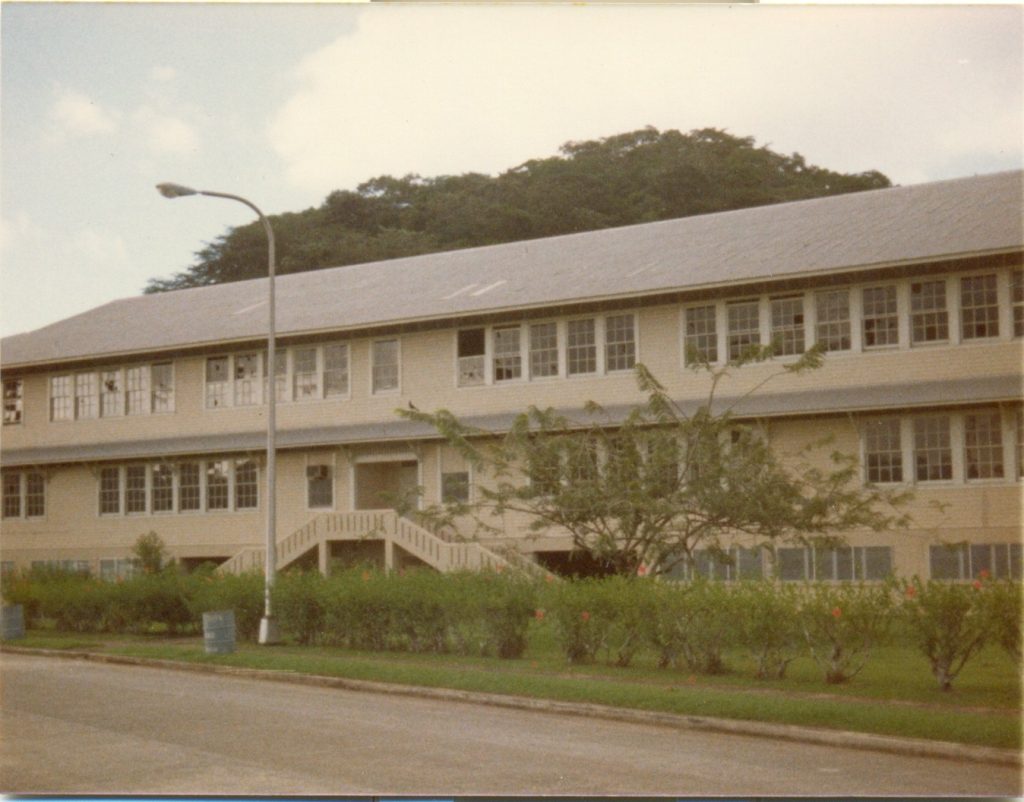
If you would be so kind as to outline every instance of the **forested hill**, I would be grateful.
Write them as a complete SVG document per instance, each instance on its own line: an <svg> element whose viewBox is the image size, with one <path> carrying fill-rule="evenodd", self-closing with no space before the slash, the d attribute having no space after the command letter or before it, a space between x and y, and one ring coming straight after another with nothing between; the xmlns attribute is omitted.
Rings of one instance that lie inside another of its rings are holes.
<svg viewBox="0 0 1024 802"><path fill-rule="evenodd" d="M806 164L800 154L783 155L755 145L752 137L736 137L714 128L684 133L647 128L592 141L565 143L557 156L529 161L494 177L477 173L429 178L380 176L362 184L354 191L333 191L320 207L272 217L277 247L279 273L290 273L439 251L556 235L886 187L891 181L878 171L849 175ZM169 279L150 279L148 293L262 277L266 270L266 243L262 227L256 222L233 229L197 253L195 265Z"/></svg>

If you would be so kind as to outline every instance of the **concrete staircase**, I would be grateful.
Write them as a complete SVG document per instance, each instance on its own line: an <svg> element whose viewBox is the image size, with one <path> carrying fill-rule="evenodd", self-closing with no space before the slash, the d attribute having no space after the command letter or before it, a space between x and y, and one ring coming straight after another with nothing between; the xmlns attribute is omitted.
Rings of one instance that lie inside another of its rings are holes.
<svg viewBox="0 0 1024 802"><path fill-rule="evenodd" d="M425 528L389 509L318 514L305 525L277 542L277 569L281 570L315 550L319 568L326 571L328 544L333 541L380 539L385 543L385 562L388 568L394 567L394 546L398 547L440 572L492 569L498 571L524 572L545 577L548 571L512 549L500 554L474 541L460 542ZM265 565L265 548L248 547L220 566L221 573L240 573L252 570L263 570Z"/></svg>

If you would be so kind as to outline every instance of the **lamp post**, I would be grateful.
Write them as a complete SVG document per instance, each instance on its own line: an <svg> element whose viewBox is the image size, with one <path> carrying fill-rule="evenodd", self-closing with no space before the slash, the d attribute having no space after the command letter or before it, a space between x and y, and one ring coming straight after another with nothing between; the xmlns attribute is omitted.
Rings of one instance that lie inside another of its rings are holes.
<svg viewBox="0 0 1024 802"><path fill-rule="evenodd" d="M166 198L173 198L196 195L224 198L245 204L256 213L265 230L268 246L269 307L267 377L267 429L266 444L267 480L266 552L264 600L264 615L260 622L259 644L272 644L280 641L277 625L272 615L271 596L276 570L276 385L275 306L275 241L270 223L257 206L243 197L221 192L198 190L172 183L157 184L158 191Z"/></svg>

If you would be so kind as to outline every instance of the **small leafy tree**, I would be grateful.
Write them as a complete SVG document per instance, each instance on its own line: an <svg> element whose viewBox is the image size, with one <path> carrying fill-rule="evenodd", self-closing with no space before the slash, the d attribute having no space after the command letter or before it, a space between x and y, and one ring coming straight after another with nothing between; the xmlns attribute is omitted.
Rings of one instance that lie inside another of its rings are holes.
<svg viewBox="0 0 1024 802"><path fill-rule="evenodd" d="M953 681L968 661L983 647L992 629L984 583L980 578L969 585L931 580L926 583L915 577L912 581L904 584L903 615L923 654L928 658L932 672L943 692L951 690Z"/></svg>
<svg viewBox="0 0 1024 802"><path fill-rule="evenodd" d="M1022 660L1022 628L1024 628L1024 606L1022 602L1024 587L1019 580L1004 579L992 582L987 589L984 597L988 618L993 630L993 636L1019 667Z"/></svg>
<svg viewBox="0 0 1024 802"><path fill-rule="evenodd" d="M158 573L164 566L165 561L169 555L164 542L155 531L151 531L138 537L131 549L131 551L139 561L142 572L146 574Z"/></svg>
<svg viewBox="0 0 1024 802"><path fill-rule="evenodd" d="M432 414L413 409L397 410L404 417L431 425L488 480L478 485L475 502L435 506L424 513L433 526L450 525L459 516L468 516L482 532L500 533L494 521L507 513L525 513L532 532L556 529L570 534L574 547L589 554L610 573L633 575L642 570L665 574L681 563L691 563L698 547L724 553L723 537L742 534L756 542L809 538L822 532L839 533L855 528L883 529L905 525L906 519L895 511L908 494L861 484L855 457L832 452L827 469L801 459L798 465L785 465L755 428L737 421L730 408L720 409L715 396L717 387L733 367L770 358L773 349L753 347L743 358L722 366L701 365L711 377L709 397L691 410L678 405L644 365L636 366L637 384L648 400L621 417L613 417L595 403L584 404L585 420L574 420L551 409L531 408L517 416L504 436L466 425L445 409ZM821 365L821 354L813 350L774 374L803 372Z"/></svg>
<svg viewBox="0 0 1024 802"><path fill-rule="evenodd" d="M801 628L796 614L799 604L796 589L790 584L779 584L766 581L746 581L737 584L732 593L733 608L740 611L735 617L736 638L750 653L756 664L755 675L758 679L783 678L789 663L798 656L803 645Z"/></svg>

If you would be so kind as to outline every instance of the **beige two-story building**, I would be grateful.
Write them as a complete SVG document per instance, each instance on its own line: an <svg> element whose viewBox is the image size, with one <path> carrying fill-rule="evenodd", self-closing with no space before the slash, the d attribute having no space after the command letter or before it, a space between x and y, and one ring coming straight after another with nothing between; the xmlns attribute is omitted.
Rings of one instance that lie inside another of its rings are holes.
<svg viewBox="0 0 1024 802"><path fill-rule="evenodd" d="M397 416L396 408L448 409L468 422L497 433L530 404L573 412L590 399L617 413L642 400L632 369L640 361L684 404L706 398L709 377L685 364L689 352L721 364L753 342L781 347L774 361L736 369L719 392L738 398L815 343L826 351L825 365L813 373L781 376L737 403L738 415L758 422L776 448L792 451L828 432L835 448L858 457L863 481L914 490L910 528L849 534L844 548L780 547L772 570L784 579L874 579L894 572L944 578L1021 575L1024 358L1024 175L1010 172L284 276L277 280L278 370L271 382L265 374L266 279L118 300L53 325L3 340L2 558L5 571L45 563L114 577L130 570L130 548L140 534L155 530L185 566L213 560L235 570L263 564L266 401L271 385L277 399L279 564L327 565L332 558L377 560L392 566L425 563L441 569L517 560L511 549L556 570L565 566L570 542L557 530L528 539L523 519L499 520L499 531L476 543L429 532L388 509L399 495L420 487L419 504L472 499L480 478L431 430ZM733 564L702 562L697 569L726 579L769 571L768 555L739 543Z"/></svg>

